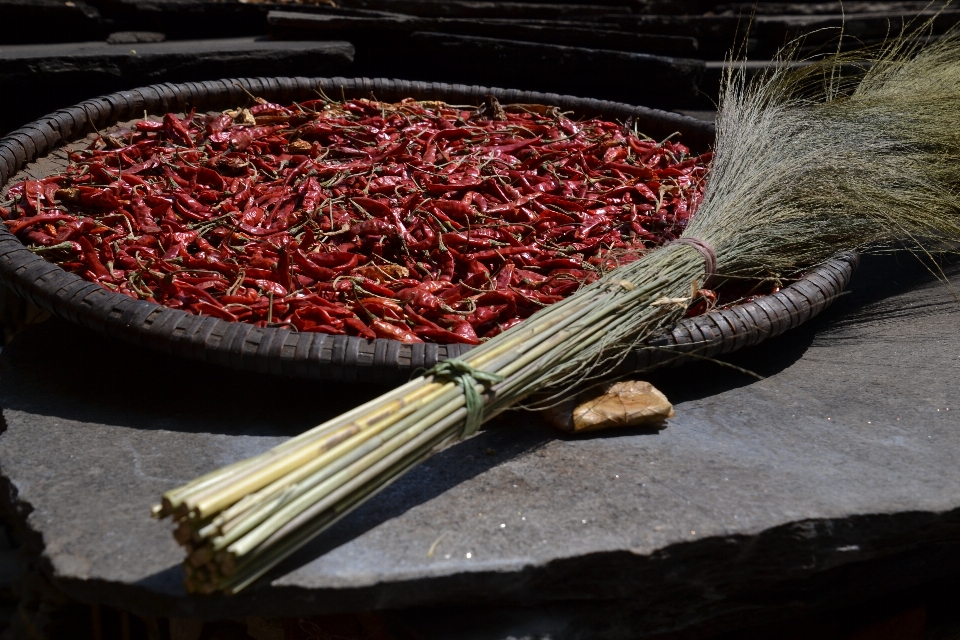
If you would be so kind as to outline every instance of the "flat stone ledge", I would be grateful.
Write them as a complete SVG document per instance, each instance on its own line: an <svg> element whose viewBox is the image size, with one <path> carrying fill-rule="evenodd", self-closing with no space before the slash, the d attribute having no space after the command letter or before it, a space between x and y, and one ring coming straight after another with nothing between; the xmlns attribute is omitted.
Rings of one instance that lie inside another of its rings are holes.
<svg viewBox="0 0 960 640"><path fill-rule="evenodd" d="M104 41L50 44L0 45L0 60L29 62L27 61L47 61L51 66L58 60L78 60L100 58L131 60L160 56L199 56L219 54L249 55L270 52L281 54L287 52L321 52L348 62L352 60L353 48L349 42L335 40L323 41L279 41L256 37L154 42L117 43L113 44ZM21 69L27 73L31 69Z"/></svg>
<svg viewBox="0 0 960 640"><path fill-rule="evenodd" d="M0 45L0 84L17 88L19 96L30 96L29 100L11 101L0 115L0 132L10 131L54 111L96 96L162 82L199 82L231 77L265 77L279 75L350 75L354 54L354 45L342 40L318 41L276 41L253 37L222 39L111 44L102 41L43 45Z"/></svg>
<svg viewBox="0 0 960 640"><path fill-rule="evenodd" d="M954 404L960 373L960 310L949 292L911 258L865 259L847 294L811 324L730 359L766 377L760 382L711 364L689 366L651 378L675 402L677 416L663 431L621 431L593 437L565 438L524 414L515 414L437 455L326 533L259 586L237 597L190 598L182 592L181 553L170 537L170 525L149 519L149 506L166 490L217 466L252 455L369 397L377 390L250 376L174 360L119 344L53 320L25 331L0 353L0 402L7 427L0 439L0 469L21 519L56 583L73 597L157 615L216 617L288 616L350 610L476 605L492 608L536 605L561 612L570 601L568 623L543 621L541 628L559 638L578 638L574 625L630 602L602 637L623 638L667 631L705 619L807 598L783 585L841 575L849 594L889 592L955 566L960 554L960 424ZM506 637L506 627L483 637Z"/></svg>

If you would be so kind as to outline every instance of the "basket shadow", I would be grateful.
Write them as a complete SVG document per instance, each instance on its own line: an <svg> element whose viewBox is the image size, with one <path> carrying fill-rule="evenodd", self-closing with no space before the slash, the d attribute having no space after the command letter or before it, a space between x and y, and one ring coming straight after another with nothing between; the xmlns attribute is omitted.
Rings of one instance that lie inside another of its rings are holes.
<svg viewBox="0 0 960 640"><path fill-rule="evenodd" d="M937 283L935 274L939 269L951 280L960 275L960 260L953 256L941 261L939 267L926 260L905 252L864 256L847 289L833 304L812 320L788 332L753 347L719 357L714 361L692 362L676 368L657 370L637 376L651 382L675 404L704 398L758 382L757 378L739 370L746 370L764 378L773 376L789 367L801 358L817 337L842 327L855 327L860 323L870 322L889 311L882 302L914 288Z"/></svg>
<svg viewBox="0 0 960 640"><path fill-rule="evenodd" d="M234 371L221 366L182 359L115 340L55 317L20 332L0 354L0 405L6 410L20 410L40 415L106 425L185 432L236 435L293 436L370 399L391 388L372 384L324 382Z"/></svg>
<svg viewBox="0 0 960 640"><path fill-rule="evenodd" d="M388 389L389 385L304 380L235 371L203 362L188 361L115 340L70 323L54 318L23 330L0 354L0 407L83 422L151 429L236 435L281 436L295 435L366 401ZM864 257L846 293L814 320L758 346L723 356L719 360L768 378L800 359L818 333L870 319L883 310L872 309L879 301L936 280L926 264L907 253ZM675 404L708 396L755 382L757 378L706 360L636 376L648 380L663 391ZM943 269L948 276L960 274L960 261L955 259Z"/></svg>

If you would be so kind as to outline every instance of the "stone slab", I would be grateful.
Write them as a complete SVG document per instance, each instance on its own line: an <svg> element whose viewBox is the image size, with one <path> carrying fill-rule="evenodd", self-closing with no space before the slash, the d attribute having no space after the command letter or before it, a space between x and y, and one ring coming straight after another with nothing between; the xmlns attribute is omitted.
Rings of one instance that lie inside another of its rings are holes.
<svg viewBox="0 0 960 640"><path fill-rule="evenodd" d="M401 56L394 62L410 66L413 75L404 76L455 83L513 87L531 90L606 99L656 108L690 108L699 98L699 85L705 66L703 61L685 57L674 57L607 49L528 42L517 39L497 38L414 31L405 41L406 57ZM402 69L395 69L376 47L354 38L358 49L356 67L366 70L377 64L396 76L401 75ZM418 61L429 60L431 65L415 66ZM639 78L643 81L625 81L626 78Z"/></svg>
<svg viewBox="0 0 960 640"><path fill-rule="evenodd" d="M918 5L908 6L899 4L890 5L882 12L860 12L845 5L842 12L838 4L821 3L822 8L833 8L827 14L787 15L768 13L763 8L754 15L753 4L742 3L738 5L720 5L725 8L736 8L711 15L677 15L657 14L604 17L602 21L618 25L621 29L644 33L692 36L699 41L701 55L717 60L725 59L731 50L749 35L746 51L751 59L772 58L781 47L801 36L811 52L817 47L832 49L841 30L850 43L875 44L890 36L892 25L908 24L913 20L922 21L936 17L932 25L933 34L942 34L956 23L959 13L952 7L942 10L938 7L929 6L923 11ZM770 7L785 6L778 3L769 3Z"/></svg>
<svg viewBox="0 0 960 640"><path fill-rule="evenodd" d="M97 7L81 0L67 3L63 0L0 0L0 18L7 27L3 39L4 44L39 42L63 42L75 40L78 33L84 33L86 39L105 37L109 32L109 23L105 20ZM8 28L14 24L16 28Z"/></svg>
<svg viewBox="0 0 960 640"><path fill-rule="evenodd" d="M105 42L86 42L44 45L0 45L0 84L17 88L18 99L9 101L0 117L0 131L9 131L53 111L99 95L161 82L180 82L214 80L227 77L349 75L354 53L353 45L342 40L320 41L274 41L253 37L188 41L142 42L131 44L109 44Z"/></svg>
<svg viewBox="0 0 960 640"><path fill-rule="evenodd" d="M258 52L271 52L278 55L288 52L322 52L332 57L338 57L349 63L353 52L349 43L341 41L276 41L255 37L171 41L161 42L142 42L132 53L128 44L111 44L104 41L97 41L51 44L0 45L0 58L25 64L49 64L51 72L56 70L55 61L66 67L72 62L77 65L90 60L106 58L134 64L148 62L159 56L169 56L186 55L194 57L211 57L248 54Z"/></svg>
<svg viewBox="0 0 960 640"><path fill-rule="evenodd" d="M528 42L682 57L695 57L697 53L697 41L691 37L633 33L567 18L563 20L529 19L517 20L494 17L423 17L400 14L365 16L281 10L269 12L267 19L271 33L278 36L285 36L299 33L314 37L318 34L357 40L365 37L381 37L398 33L427 32L485 37Z"/></svg>
<svg viewBox="0 0 960 640"><path fill-rule="evenodd" d="M568 19L631 13L631 6L627 3L592 4L571 2L518 2L497 0L482 2L467 0L348 0L338 4L342 7L373 10L428 17L447 17L521 19Z"/></svg>
<svg viewBox="0 0 960 640"><path fill-rule="evenodd" d="M437 608L458 613L442 622L436 616L428 637L479 637L628 638L675 630L701 621L832 600L868 598L955 571L960 557L960 425L957 386L960 376L960 308L951 293L910 256L865 259L846 296L808 325L729 359L765 377L761 381L709 362L649 376L676 404L676 415L662 431L629 430L585 437L564 437L527 414L512 414L429 460L311 544L260 585L237 597L187 598L181 588L180 552L170 537L169 524L152 521L147 513L162 491L218 466L261 451L378 391L254 376L184 362L112 342L62 322L49 321L21 333L0 355L0 402L7 428L0 438L0 467L17 519L59 587L82 601L107 603L151 615L196 616L286 616L347 610Z"/></svg>

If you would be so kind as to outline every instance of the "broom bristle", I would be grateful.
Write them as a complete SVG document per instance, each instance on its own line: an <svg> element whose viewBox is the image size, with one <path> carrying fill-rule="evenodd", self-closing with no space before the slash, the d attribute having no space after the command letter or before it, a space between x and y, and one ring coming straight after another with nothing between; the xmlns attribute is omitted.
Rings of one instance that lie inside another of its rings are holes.
<svg viewBox="0 0 960 640"><path fill-rule="evenodd" d="M706 239L716 248L720 272L730 274L789 273L825 260L842 247L866 249L899 241L927 246L931 240L960 238L958 187L960 179L960 37L954 31L920 50L916 45L919 33L899 39L879 50L840 54L791 71L783 64L748 83L742 70L727 77L718 115L715 154L703 203L685 235Z"/></svg>

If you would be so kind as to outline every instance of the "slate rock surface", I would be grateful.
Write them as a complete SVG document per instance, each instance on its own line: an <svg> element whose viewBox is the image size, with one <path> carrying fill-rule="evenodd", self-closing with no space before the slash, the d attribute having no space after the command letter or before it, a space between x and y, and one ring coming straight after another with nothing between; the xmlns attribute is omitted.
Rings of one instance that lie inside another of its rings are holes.
<svg viewBox="0 0 960 640"><path fill-rule="evenodd" d="M960 410L960 308L951 293L910 256L865 259L846 296L808 325L730 359L764 377L762 381L709 362L650 376L675 404L676 415L662 431L626 430L586 437L565 437L528 414L513 414L424 463L295 556L264 583L237 597L192 598L182 593L181 553L170 536L170 523L152 521L147 513L162 492L217 466L257 453L375 394L378 390L236 374L141 351L51 319L20 334L0 355L0 401L7 430L0 437L0 472L19 523L62 590L83 601L108 603L147 614L186 616L285 616L347 610L437 608L454 615L435 616L429 637L503 638L546 634L554 638L628 638L675 630L709 619L739 619L760 612L864 599L954 571L960 556Z"/></svg>
<svg viewBox="0 0 960 640"><path fill-rule="evenodd" d="M319 41L272 41L254 37L211 40L120 43L86 42L45 45L0 45L0 84L17 88L17 99L7 101L0 119L0 131L12 130L57 109L72 105L95 96L161 82L190 82L224 78L287 75L349 75L354 53L353 45L341 40Z"/></svg>
<svg viewBox="0 0 960 640"><path fill-rule="evenodd" d="M588 96L665 109L684 107L695 103L705 65L703 61L686 57L674 57L586 47L536 43L507 39L424 32L415 32L410 35L409 45L419 58L431 61L430 78L455 83L519 87L529 90L564 93L568 95ZM358 66L370 64L358 57Z"/></svg>
<svg viewBox="0 0 960 640"><path fill-rule="evenodd" d="M665 36L619 31L607 25L580 21L530 20L519 21L499 18L424 18L399 14L357 16L289 11L271 11L266 18L271 32L276 38L299 33L315 40L318 36L346 38L354 41L406 32L429 32L494 38L539 43L683 57L696 57L698 44L694 38L681 36Z"/></svg>

